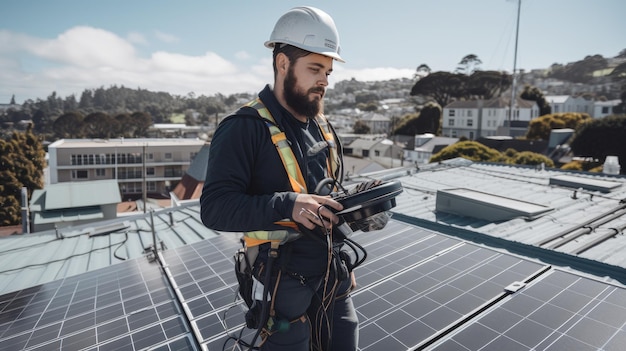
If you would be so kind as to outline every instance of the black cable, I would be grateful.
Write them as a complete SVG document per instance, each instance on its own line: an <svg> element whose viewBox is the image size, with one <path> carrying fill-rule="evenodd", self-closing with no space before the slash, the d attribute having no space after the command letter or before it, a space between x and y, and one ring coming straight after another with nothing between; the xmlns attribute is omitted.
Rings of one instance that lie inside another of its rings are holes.
<svg viewBox="0 0 626 351"><path fill-rule="evenodd" d="M125 238L118 246L114 251L113 253L114 257L118 259L124 261L128 259L126 258L120 257L117 255L117 251L127 242L128 238L128 231L124 232L125 236Z"/></svg>
<svg viewBox="0 0 626 351"><path fill-rule="evenodd" d="M265 273L264 282L262 302L262 306L259 323L257 330L249 346L248 350L254 350L254 346L262 330L267 323L269 319L269 303L267 299L269 292L269 285L270 285L273 266L274 256L278 250L276 249L270 248L268 252L267 268Z"/></svg>

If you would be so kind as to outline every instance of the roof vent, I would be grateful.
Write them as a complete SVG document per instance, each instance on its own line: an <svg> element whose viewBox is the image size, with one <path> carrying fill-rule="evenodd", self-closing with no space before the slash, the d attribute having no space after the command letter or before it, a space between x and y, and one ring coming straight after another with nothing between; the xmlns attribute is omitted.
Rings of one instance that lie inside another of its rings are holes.
<svg viewBox="0 0 626 351"><path fill-rule="evenodd" d="M436 210L453 214L470 217L495 222L508 220L516 218L534 219L544 214L553 210L553 208L542 205L518 200L464 188L437 190Z"/></svg>
<svg viewBox="0 0 626 351"><path fill-rule="evenodd" d="M578 189L581 188L586 190L595 191L599 191L604 193L608 193L622 185L622 183L618 182L595 179L580 177L565 175L558 175L550 178L549 185L555 185Z"/></svg>

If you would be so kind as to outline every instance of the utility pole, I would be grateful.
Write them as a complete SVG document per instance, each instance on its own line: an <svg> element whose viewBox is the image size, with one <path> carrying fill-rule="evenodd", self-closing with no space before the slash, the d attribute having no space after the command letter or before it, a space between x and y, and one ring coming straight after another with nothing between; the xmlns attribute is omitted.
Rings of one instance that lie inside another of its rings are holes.
<svg viewBox="0 0 626 351"><path fill-rule="evenodd" d="M516 103L516 73L518 42L519 29L519 25L521 5L521 0L518 0L517 16L516 29L515 43L514 54L514 61L513 66L511 94L510 108L508 118L508 126L509 136L511 136L511 123L513 115L513 109Z"/></svg>
<svg viewBox="0 0 626 351"><path fill-rule="evenodd" d="M147 201L147 194L146 173L146 145L144 142L142 150L142 192L143 208L143 212L146 213Z"/></svg>

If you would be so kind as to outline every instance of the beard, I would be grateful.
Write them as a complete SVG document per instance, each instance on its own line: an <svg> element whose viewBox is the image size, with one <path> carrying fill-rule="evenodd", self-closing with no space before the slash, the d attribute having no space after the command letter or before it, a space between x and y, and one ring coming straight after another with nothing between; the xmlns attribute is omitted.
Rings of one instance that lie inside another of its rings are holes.
<svg viewBox="0 0 626 351"><path fill-rule="evenodd" d="M284 82L284 97L287 104L298 114L311 118L315 117L320 112L321 106L321 99L316 98L311 101L308 96L311 93L321 93L322 97L323 97L325 91L323 87L317 87L309 89L306 93L302 93L296 88L297 80L293 72L291 66L288 70L286 78Z"/></svg>

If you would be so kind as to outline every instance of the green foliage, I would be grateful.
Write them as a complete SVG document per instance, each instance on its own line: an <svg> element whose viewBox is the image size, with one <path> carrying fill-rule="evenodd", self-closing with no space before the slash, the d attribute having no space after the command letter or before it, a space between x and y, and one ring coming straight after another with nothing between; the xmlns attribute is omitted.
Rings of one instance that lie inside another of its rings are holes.
<svg viewBox="0 0 626 351"><path fill-rule="evenodd" d="M432 99L440 105L445 107L453 99L467 99L476 98L489 99L499 95L511 85L512 80L511 76L501 72L495 71L477 71L469 75L458 73L453 73L438 71L421 78L413 85L410 95L427 97Z"/></svg>
<svg viewBox="0 0 626 351"><path fill-rule="evenodd" d="M566 113L555 113L541 116L530 121L527 133L526 138L530 140L548 140L552 129L559 129L568 128L576 130L592 119L587 113L564 112Z"/></svg>
<svg viewBox="0 0 626 351"><path fill-rule="evenodd" d="M431 98L441 106L445 106L450 102L452 98L457 98L463 96L465 84L468 78L466 75L446 72L442 71L438 71L430 74L418 80L411 89L410 96L422 96Z"/></svg>
<svg viewBox="0 0 626 351"><path fill-rule="evenodd" d="M437 135L441 135L441 122L442 110L440 106L433 102L429 102L423 107L419 113L406 115L403 118L395 129L391 134L406 135L412 135L430 133Z"/></svg>
<svg viewBox="0 0 626 351"><path fill-rule="evenodd" d="M479 70L480 66L482 62L477 55L473 54L468 54L459 62L455 72L457 73L464 74L468 76L472 75L475 71Z"/></svg>
<svg viewBox="0 0 626 351"><path fill-rule="evenodd" d="M525 85L523 90L520 96L521 98L526 100L535 101L539 108L539 112L540 116L546 115L551 113L551 107L545 98L542 91L536 87L529 85Z"/></svg>
<svg viewBox="0 0 626 351"><path fill-rule="evenodd" d="M43 184L43 170L45 166L45 154L40 141L32 132L32 126L29 126L26 132L22 133L14 132L10 138L6 139L0 139L0 225L15 225L21 223L20 203L22 187L27 187L29 199L33 190L42 188Z"/></svg>
<svg viewBox="0 0 626 351"><path fill-rule="evenodd" d="M500 158L501 154L496 150L474 141L461 141L446 147L436 154L431 157L430 162L435 162L461 157L474 161L498 162Z"/></svg>
<svg viewBox="0 0 626 351"><path fill-rule="evenodd" d="M626 140L626 115L614 115L603 118L595 119L582 125L580 129L576 130L570 145L575 154L581 156L592 157L602 163L608 154L618 156L619 162L622 166L621 174L625 173L626 157L626 148L623 141Z"/></svg>
<svg viewBox="0 0 626 351"><path fill-rule="evenodd" d="M465 158L477 162L489 162L522 165L538 165L543 164L547 167L554 167L553 161L547 157L543 155L527 151L519 152L513 149L507 149L503 154L478 142L472 141L460 141L443 149L438 153L431 157L430 162L436 162L459 157Z"/></svg>
<svg viewBox="0 0 626 351"><path fill-rule="evenodd" d="M549 158L541 154L535 153L528 151L524 151L516 154L511 158L509 163L520 165L539 165L543 164L547 167L554 167L553 161Z"/></svg>
<svg viewBox="0 0 626 351"><path fill-rule="evenodd" d="M356 121L353 127L353 132L356 134L369 134L371 130L369 126L367 124L360 120Z"/></svg>
<svg viewBox="0 0 626 351"><path fill-rule="evenodd" d="M107 139L111 137L117 136L117 134L120 129L119 122L115 119L111 117L107 114L102 112L95 112L86 116L83 121L83 133L85 137L90 138L98 138Z"/></svg>
<svg viewBox="0 0 626 351"><path fill-rule="evenodd" d="M55 134L58 138L83 138L83 121L84 117L81 113L77 112L68 112L58 117L53 123L53 130Z"/></svg>

